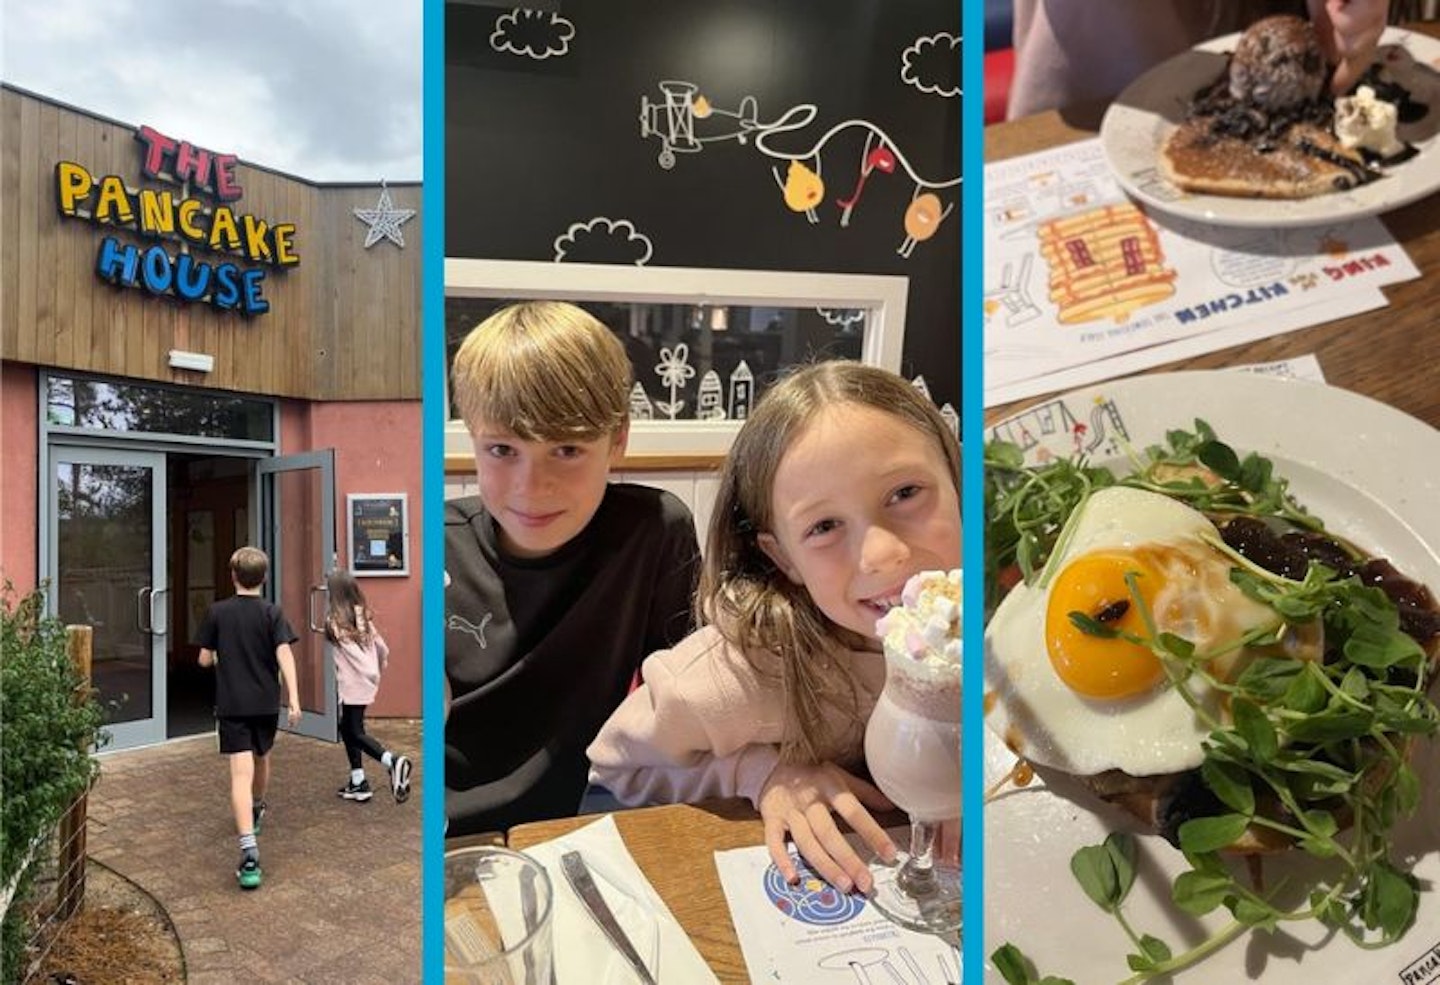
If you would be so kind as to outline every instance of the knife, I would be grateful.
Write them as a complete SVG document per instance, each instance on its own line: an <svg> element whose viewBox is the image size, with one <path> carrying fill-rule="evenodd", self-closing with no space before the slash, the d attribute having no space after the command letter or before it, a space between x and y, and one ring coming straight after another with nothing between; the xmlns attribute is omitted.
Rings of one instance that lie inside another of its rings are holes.
<svg viewBox="0 0 1440 985"><path fill-rule="evenodd" d="M579 851L570 851L561 855L560 861L564 875L601 930L632 967L644 985L657 985L656 980L647 969L635 948L600 893Z"/></svg>

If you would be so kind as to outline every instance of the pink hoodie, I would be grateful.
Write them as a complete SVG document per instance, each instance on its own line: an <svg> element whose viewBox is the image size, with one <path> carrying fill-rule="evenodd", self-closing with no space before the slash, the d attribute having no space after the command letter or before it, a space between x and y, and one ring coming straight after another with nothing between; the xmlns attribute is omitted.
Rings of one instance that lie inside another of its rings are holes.
<svg viewBox="0 0 1440 985"><path fill-rule="evenodd" d="M337 688L340 702L347 705L368 705L373 702L377 693L381 674L388 657L389 649L384 639L371 622L372 637L367 646L334 634L341 642L334 644ZM357 622L363 618L357 611Z"/></svg>
<svg viewBox="0 0 1440 985"><path fill-rule="evenodd" d="M591 761L590 781L605 786L622 804L691 802L707 798L744 796L755 805L763 785L778 762L785 712L779 684L759 676L744 655L726 643L714 627L705 627L668 650L659 651L646 659L642 667L643 684L630 693L608 720L586 752ZM884 658L880 652L852 651L852 658L861 689L860 721L846 723L838 709L827 715L827 724L841 727L845 735L825 751L825 758L851 770L863 764L863 730L884 682Z"/></svg>

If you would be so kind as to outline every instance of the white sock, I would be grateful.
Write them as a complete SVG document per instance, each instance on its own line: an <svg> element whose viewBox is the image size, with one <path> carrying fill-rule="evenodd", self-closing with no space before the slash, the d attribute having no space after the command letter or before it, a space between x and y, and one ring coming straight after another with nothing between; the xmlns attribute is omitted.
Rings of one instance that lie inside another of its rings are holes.
<svg viewBox="0 0 1440 985"><path fill-rule="evenodd" d="M365 781L365 775L363 769L352 769L350 776L352 785L358 785Z"/></svg>
<svg viewBox="0 0 1440 985"><path fill-rule="evenodd" d="M394 757L391 751L385 750L381 757L382 764L387 770L393 767Z"/></svg>

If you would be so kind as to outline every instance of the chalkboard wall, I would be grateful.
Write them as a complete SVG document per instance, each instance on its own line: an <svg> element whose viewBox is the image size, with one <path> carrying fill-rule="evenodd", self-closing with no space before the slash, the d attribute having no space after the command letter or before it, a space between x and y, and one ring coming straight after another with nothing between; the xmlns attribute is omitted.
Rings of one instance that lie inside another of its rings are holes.
<svg viewBox="0 0 1440 985"><path fill-rule="evenodd" d="M959 184L960 140L960 5L950 0L565 0L545 4L543 13L456 1L446 4L446 254L457 257L635 263L662 265L905 275L911 280L902 373L925 376L936 402L959 406L960 247ZM825 185L811 217L788 206L780 184L786 180L799 208L816 172ZM814 105L813 120L792 130L765 132L766 123L804 121L803 103ZM844 226L839 201L851 197L867 172ZM800 158L793 174L786 155Z"/></svg>

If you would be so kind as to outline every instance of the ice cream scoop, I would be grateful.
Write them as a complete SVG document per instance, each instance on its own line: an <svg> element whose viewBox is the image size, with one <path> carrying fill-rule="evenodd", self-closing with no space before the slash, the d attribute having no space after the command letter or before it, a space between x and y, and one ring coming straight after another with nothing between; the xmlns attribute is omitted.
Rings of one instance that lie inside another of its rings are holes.
<svg viewBox="0 0 1440 985"><path fill-rule="evenodd" d="M1317 99L1324 90L1330 70L1312 25L1305 19L1288 14L1260 19L1243 33L1232 58L1229 71L1229 91L1234 99L1251 104L1268 113L1285 111Z"/></svg>

